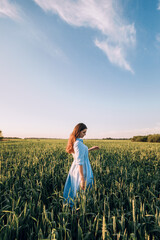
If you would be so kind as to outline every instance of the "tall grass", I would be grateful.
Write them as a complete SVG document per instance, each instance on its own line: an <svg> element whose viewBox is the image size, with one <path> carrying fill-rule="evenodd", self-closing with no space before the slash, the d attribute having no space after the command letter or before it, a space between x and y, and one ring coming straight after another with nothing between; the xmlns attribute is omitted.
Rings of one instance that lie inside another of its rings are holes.
<svg viewBox="0 0 160 240"><path fill-rule="evenodd" d="M136 143L128 141L88 140L83 141L89 147L95 145L99 145L101 149L98 151L89 153L95 181L93 188L89 191L80 191L77 195L73 209L70 209L68 205L63 203L63 192L64 186L73 158L65 152L66 140L18 140L18 141L0 142L0 164L1 168L0 189L0 240L24 239L22 240L51 239L127 239L151 239L160 240L160 145L155 143Z"/></svg>

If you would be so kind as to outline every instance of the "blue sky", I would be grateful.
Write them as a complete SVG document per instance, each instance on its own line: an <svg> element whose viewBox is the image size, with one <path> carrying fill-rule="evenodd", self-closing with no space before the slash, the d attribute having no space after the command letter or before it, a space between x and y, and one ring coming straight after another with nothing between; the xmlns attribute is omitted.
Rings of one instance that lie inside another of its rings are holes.
<svg viewBox="0 0 160 240"><path fill-rule="evenodd" d="M135 0L86 0L16 0L12 1L6 0L0 0L0 92L1 96L0 107L0 128L5 136L30 137L47 137L68 138L75 125L80 122L84 122L88 128L86 138L123 137L130 137L143 134L160 133L160 96L159 92L160 86L160 1L156 0L152 1L148 0L143 1Z"/></svg>

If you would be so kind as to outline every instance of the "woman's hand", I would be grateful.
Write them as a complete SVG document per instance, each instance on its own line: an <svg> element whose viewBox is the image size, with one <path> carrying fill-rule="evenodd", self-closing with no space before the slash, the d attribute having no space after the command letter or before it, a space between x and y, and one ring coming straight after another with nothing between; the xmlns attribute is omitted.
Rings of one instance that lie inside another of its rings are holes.
<svg viewBox="0 0 160 240"><path fill-rule="evenodd" d="M88 151L98 150L100 148L97 146L93 146L92 148L88 149Z"/></svg>
<svg viewBox="0 0 160 240"><path fill-rule="evenodd" d="M92 147L93 150L98 150L100 148L97 146Z"/></svg>
<svg viewBox="0 0 160 240"><path fill-rule="evenodd" d="M81 189L84 190L85 188L85 180L86 179L82 178L80 184Z"/></svg>

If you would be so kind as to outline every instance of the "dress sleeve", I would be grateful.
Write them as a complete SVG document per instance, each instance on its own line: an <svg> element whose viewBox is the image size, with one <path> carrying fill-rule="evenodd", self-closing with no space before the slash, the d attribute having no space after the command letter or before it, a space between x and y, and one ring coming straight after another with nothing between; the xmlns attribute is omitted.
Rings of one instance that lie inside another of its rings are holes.
<svg viewBox="0 0 160 240"><path fill-rule="evenodd" d="M84 163L84 158L85 150L83 146L80 142L75 142L74 146L75 158L77 164L79 165L83 165Z"/></svg>

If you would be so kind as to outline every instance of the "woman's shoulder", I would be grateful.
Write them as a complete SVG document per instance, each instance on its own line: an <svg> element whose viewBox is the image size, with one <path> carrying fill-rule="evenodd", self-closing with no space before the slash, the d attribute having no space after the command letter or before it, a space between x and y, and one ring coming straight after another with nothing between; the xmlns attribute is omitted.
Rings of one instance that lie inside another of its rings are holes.
<svg viewBox="0 0 160 240"><path fill-rule="evenodd" d="M83 145L83 140L79 138L78 137L74 143L74 146L79 146Z"/></svg>

